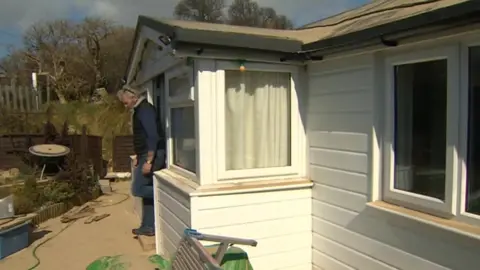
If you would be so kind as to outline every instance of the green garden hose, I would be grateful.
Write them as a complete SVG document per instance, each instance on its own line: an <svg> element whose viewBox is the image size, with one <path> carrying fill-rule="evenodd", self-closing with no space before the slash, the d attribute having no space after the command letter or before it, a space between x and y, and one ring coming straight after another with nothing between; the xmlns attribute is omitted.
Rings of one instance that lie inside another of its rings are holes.
<svg viewBox="0 0 480 270"><path fill-rule="evenodd" d="M70 222L65 226L58 232L53 236L47 239L36 246L32 251L32 255L36 262L33 266L28 269L29 270L33 270L37 268L40 264L41 263L36 253L38 248L57 236L68 228L75 223L76 220ZM96 208L108 207L120 204L129 199L130 195L129 195L125 193L114 192L112 193L123 195L126 197L117 202L110 204L97 206Z"/></svg>
<svg viewBox="0 0 480 270"><path fill-rule="evenodd" d="M37 249L50 240L54 238L64 231L74 223L75 223L76 220L73 221L69 223L65 226L58 232L53 236L47 239L36 246L32 251L32 255L36 261L35 265L34 265L27 270L33 270L39 266L40 264L40 260L36 254Z"/></svg>

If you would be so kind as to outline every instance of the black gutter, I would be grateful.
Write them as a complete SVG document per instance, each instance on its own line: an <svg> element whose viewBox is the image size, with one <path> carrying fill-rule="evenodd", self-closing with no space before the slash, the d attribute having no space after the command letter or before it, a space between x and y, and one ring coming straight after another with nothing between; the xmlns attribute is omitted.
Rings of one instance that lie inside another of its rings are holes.
<svg viewBox="0 0 480 270"><path fill-rule="evenodd" d="M213 57L218 55L218 59L232 59L232 58L245 60L248 61L256 61L253 59L262 59L268 62L273 62L296 61L304 61L303 56L295 57L297 53L289 52L288 53L282 52L268 51L264 50L244 48L245 47L238 47L204 44L193 43L185 42L175 42L175 49L181 52L186 52L184 51L192 52L192 57L198 56L199 57ZM229 55L224 53L228 51ZM290 57L286 57L287 54Z"/></svg>
<svg viewBox="0 0 480 270"><path fill-rule="evenodd" d="M342 46L348 46L357 43L361 43L375 39L379 39L385 36L393 34L444 22L456 20L469 14L473 15L480 11L480 0L471 0L465 2L431 11L430 11L410 17L385 24L350 33L343 35L317 41L303 45L302 48L302 53L312 52Z"/></svg>

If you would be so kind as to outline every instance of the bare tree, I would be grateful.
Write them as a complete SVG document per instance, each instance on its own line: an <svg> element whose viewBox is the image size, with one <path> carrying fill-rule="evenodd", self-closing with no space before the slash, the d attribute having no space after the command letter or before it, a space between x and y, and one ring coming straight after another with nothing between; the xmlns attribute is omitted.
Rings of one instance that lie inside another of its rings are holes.
<svg viewBox="0 0 480 270"><path fill-rule="evenodd" d="M258 24L256 25L263 28L284 29L291 29L293 28L293 24L291 20L289 19L284 15L278 15L274 9L270 7L263 7L259 9L257 20Z"/></svg>
<svg viewBox="0 0 480 270"><path fill-rule="evenodd" d="M260 7L257 2L250 0L234 0L232 4L228 10L228 23L233 25L237 25L259 27L265 28L284 29L289 29L293 28L293 23L286 16L282 15L278 15L274 9L270 7Z"/></svg>
<svg viewBox="0 0 480 270"><path fill-rule="evenodd" d="M105 80L105 88L110 92L116 91L120 86L123 77L128 63L128 56L130 55L134 37L134 32L132 28L119 26L114 29L110 35L100 42L100 45L102 49L102 53L100 55L100 60L102 64L102 69L101 71Z"/></svg>
<svg viewBox="0 0 480 270"><path fill-rule="evenodd" d="M90 57L85 59L86 61L85 65L90 67L95 76L94 85L94 90L105 86L106 78L103 76L102 69L101 53L102 54L101 42L105 40L114 30L113 22L97 18L86 18L83 23L78 26L77 38L84 42L85 47Z"/></svg>
<svg viewBox="0 0 480 270"><path fill-rule="evenodd" d="M189 20L205 22L219 23L223 22L223 10L225 7L225 0L181 0L176 6L174 12L175 17L184 20Z"/></svg>
<svg viewBox="0 0 480 270"><path fill-rule="evenodd" d="M259 26L263 22L259 21L263 18L259 17L261 10L260 6L256 2L248 0L234 0L232 4L228 10L228 23L233 25L246 26Z"/></svg>
<svg viewBox="0 0 480 270"><path fill-rule="evenodd" d="M73 71L70 67L74 66L74 61L83 61L82 48L76 45L78 42L75 23L65 20L56 20L58 21L45 22L34 25L28 29L24 35L24 55L31 64L37 66L37 72L45 72L50 76L55 92L61 103L66 103L68 92L76 92L85 85L88 84L79 76L75 76L67 71Z"/></svg>
<svg viewBox="0 0 480 270"><path fill-rule="evenodd" d="M110 21L97 18L87 18L79 24L66 20L49 21L33 25L24 33L24 48L11 54L0 62L6 71L18 78L24 78L29 81L32 72L42 72L49 77L52 89L61 103L65 103L72 100L89 100L96 89L116 87L123 74L130 50L134 29L116 26Z"/></svg>
<svg viewBox="0 0 480 270"><path fill-rule="evenodd" d="M0 65L3 70L5 77L11 78L15 77L18 84L25 85L29 85L31 78L31 72L36 70L34 65L32 65L24 56L24 52L21 50L17 50L13 49L9 51L8 55L0 60Z"/></svg>

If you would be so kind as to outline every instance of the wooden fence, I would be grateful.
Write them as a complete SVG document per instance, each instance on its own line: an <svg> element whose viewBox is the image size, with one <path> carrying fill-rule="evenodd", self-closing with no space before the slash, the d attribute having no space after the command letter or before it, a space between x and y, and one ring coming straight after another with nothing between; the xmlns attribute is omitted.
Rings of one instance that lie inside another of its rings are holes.
<svg viewBox="0 0 480 270"><path fill-rule="evenodd" d="M102 177L106 174L106 170L102 155L102 137L89 135L68 135L65 141L66 146L70 147L71 151L71 154L80 155L92 162L96 173ZM14 144L19 145L25 145L26 149L28 144L26 142L28 139L32 145L45 143L45 139L43 134L10 134L6 135L0 135L0 170L6 170L12 168L18 168L24 164L21 157L11 152L14 150L18 150Z"/></svg>
<svg viewBox="0 0 480 270"><path fill-rule="evenodd" d="M133 151L133 137L130 135L126 135L124 136L118 136L114 137L112 145L113 149L112 148L112 152L113 172L130 172L131 168L131 163L130 156L134 154Z"/></svg>
<svg viewBox="0 0 480 270"><path fill-rule="evenodd" d="M35 91L29 86L22 86L0 85L0 108L4 108L17 111L26 112L35 111L43 105L51 100L50 94L50 90L41 90Z"/></svg>

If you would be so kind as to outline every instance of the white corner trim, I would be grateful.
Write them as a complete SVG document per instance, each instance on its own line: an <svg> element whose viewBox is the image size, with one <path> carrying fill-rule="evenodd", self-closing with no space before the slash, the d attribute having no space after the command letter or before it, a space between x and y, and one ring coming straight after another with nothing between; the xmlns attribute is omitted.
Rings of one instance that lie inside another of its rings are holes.
<svg viewBox="0 0 480 270"><path fill-rule="evenodd" d="M154 172L155 180L162 181L177 188L180 191L186 195L191 196L192 193L197 189L198 189L199 185L192 181L168 169L162 169L164 170L156 171Z"/></svg>
<svg viewBox="0 0 480 270"><path fill-rule="evenodd" d="M136 70L140 55L143 49L143 44L145 40L140 33L134 45L133 53L132 57L127 74L126 83L130 84L133 78L133 74Z"/></svg>

